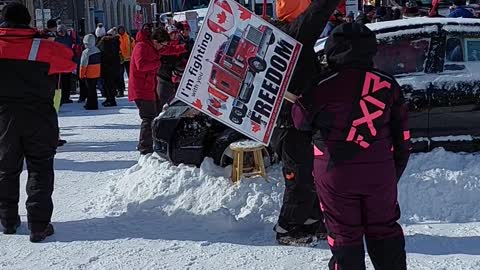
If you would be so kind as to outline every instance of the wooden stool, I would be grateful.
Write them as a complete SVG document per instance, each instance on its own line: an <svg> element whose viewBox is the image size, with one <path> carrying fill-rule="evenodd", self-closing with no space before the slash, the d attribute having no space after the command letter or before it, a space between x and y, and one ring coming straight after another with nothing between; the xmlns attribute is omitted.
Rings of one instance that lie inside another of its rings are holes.
<svg viewBox="0 0 480 270"><path fill-rule="evenodd" d="M246 140L244 141L236 142L231 144L230 148L233 152L232 182L236 183L240 180L242 175L247 177L251 176L255 176L259 175L267 179L263 157L263 153L262 153L265 149L264 145L258 142L250 140ZM254 158L254 162L253 167L244 167L244 153L252 153ZM246 169L253 170L249 172L245 172Z"/></svg>

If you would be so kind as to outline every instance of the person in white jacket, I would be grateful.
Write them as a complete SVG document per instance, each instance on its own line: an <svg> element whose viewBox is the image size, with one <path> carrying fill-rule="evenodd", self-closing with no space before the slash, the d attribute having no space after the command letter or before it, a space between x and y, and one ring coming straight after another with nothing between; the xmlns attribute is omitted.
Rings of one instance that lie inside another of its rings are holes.
<svg viewBox="0 0 480 270"><path fill-rule="evenodd" d="M96 35L97 39L99 39L106 35L106 30L103 24L104 23L99 23L98 22L97 27L95 31L95 37Z"/></svg>

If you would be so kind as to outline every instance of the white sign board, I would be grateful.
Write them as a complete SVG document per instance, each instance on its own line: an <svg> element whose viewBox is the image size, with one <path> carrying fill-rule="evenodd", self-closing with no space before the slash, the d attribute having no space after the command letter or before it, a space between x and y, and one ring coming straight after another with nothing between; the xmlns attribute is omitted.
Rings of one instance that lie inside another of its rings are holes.
<svg viewBox="0 0 480 270"><path fill-rule="evenodd" d="M179 86L176 97L181 100L215 119L253 139L268 145L288 86L302 46L300 43L253 14L246 8L231 0L213 0L210 4L207 15L197 37L196 42Z"/></svg>

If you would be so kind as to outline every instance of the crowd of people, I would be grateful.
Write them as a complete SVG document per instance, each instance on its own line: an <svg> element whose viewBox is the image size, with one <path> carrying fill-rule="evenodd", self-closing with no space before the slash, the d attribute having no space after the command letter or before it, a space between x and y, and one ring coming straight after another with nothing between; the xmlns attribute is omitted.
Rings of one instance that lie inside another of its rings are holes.
<svg viewBox="0 0 480 270"><path fill-rule="evenodd" d="M436 0L432 1L432 5L427 8L423 8L414 0L409 0L405 2L398 4L394 1L390 1L394 5L379 6L375 6L367 3L363 6L362 10L355 14L351 11L347 14L337 9L330 17L324 30L321 34L320 38L328 37L335 27L345 23L349 23L355 21L363 24L396 20L420 17L437 17L460 18L477 18L473 11L474 9L467 6L466 0L453 0L443 16L440 13L440 0Z"/></svg>
<svg viewBox="0 0 480 270"><path fill-rule="evenodd" d="M295 102L284 101L277 123L278 135L276 149L283 162L282 171L285 183L285 193L278 221L274 228L278 243L287 245L312 243L317 238L326 239L333 254L329 267L333 270L365 269L364 240L375 269L406 270L405 240L401 226L397 223L400 213L397 197L397 185L408 162L410 151L410 134L408 128L408 111L400 88L394 77L372 67L377 49L376 36L364 25L372 22L409 17L416 13L414 1L407 2L403 8L393 8L365 6L361 14L342 14L337 8L340 1L312 0L277 0L277 19L270 22L303 44L288 91L297 98ZM55 88L62 87L62 103L70 103L71 74L76 73L80 81L80 102L86 102L85 110L98 110L97 88L105 95L104 107L116 106L116 97L123 96L125 91L124 74L128 74L128 99L137 105L142 122L137 150L143 155L153 153L152 121L174 97L194 43L188 23L170 21L162 25L145 24L133 39L121 25L108 30L100 23L94 32L78 38L63 25L50 21L46 30L40 33L29 27L31 17L23 4L8 4L3 13L4 21L0 26L0 61L2 88L0 92L0 218L5 234L14 234L21 222L18 215L19 177L25 157L29 174L27 188L27 208L31 242L40 242L53 233L53 227L50 223L53 206L51 199L53 188L53 162L58 136L58 121L53 105ZM314 46L319 37L328 37L325 48L328 70L317 70ZM470 11L464 8L464 0L456 0L451 17L468 17Z"/></svg>

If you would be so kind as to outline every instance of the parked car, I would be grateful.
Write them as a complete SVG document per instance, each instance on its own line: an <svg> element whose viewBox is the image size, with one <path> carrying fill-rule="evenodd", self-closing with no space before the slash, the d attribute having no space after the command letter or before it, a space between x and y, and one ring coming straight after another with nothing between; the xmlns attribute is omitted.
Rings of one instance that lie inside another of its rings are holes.
<svg viewBox="0 0 480 270"><path fill-rule="evenodd" d="M414 152L428 151L436 147L442 147L451 151L480 151L480 21L475 19L421 18L375 23L366 25L377 34L378 52L374 60L375 67L395 75L403 90L409 106L411 132ZM169 107L163 115L156 119L154 126L156 150L159 154L171 160L175 163L200 164L205 156L213 157L216 163L223 166L228 165L231 160L228 149L229 143L246 138L237 132L180 102ZM325 67L323 48L326 38L318 41L315 48L319 57L319 66Z"/></svg>
<svg viewBox="0 0 480 270"><path fill-rule="evenodd" d="M374 60L376 67L395 76L402 87L409 106L411 131L415 151L428 151L436 147L442 147L454 151L480 151L480 20L473 19L424 18L426 17L370 24L366 25L377 34L378 45L378 52ZM317 41L316 50L320 58L323 59L323 46L326 40Z"/></svg>

